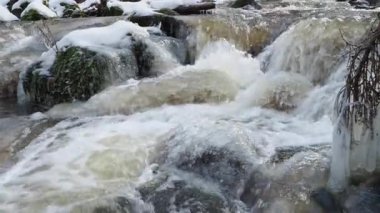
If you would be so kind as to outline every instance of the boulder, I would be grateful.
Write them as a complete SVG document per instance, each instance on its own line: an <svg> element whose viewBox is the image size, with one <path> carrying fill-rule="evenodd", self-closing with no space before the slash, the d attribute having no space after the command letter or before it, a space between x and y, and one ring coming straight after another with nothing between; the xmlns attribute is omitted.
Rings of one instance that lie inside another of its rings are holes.
<svg viewBox="0 0 380 213"><path fill-rule="evenodd" d="M247 6L252 6L256 9L262 9L262 6L255 1L257 0L237 0L233 2L230 6L233 8L241 8Z"/></svg>
<svg viewBox="0 0 380 213"><path fill-rule="evenodd" d="M193 173L204 179L209 181L214 182L220 183L221 188L228 194L232 196L237 196L239 190L243 184L243 183L249 174L249 169L251 166L237 155L238 154L232 152L227 149L219 148L211 148L206 150L200 154L195 156L183 154L181 159L176 163L176 167L182 170Z"/></svg>
<svg viewBox="0 0 380 213"><path fill-rule="evenodd" d="M39 72L42 63L38 62L30 66L26 72L23 81L23 86L26 93L30 98L32 103L46 107L65 102L71 102L76 100L81 101L86 100L101 90L106 86L109 75L107 72L108 68L108 60L105 56L89 50L77 47L71 47L62 52L58 52L54 63L49 71L49 75Z"/></svg>
<svg viewBox="0 0 380 213"><path fill-rule="evenodd" d="M171 180L167 174L157 174L154 179L141 185L138 189L144 201L152 204L156 213L164 213L172 211L179 212L183 212L186 208L187 212L204 212L217 213L228 212L229 207L226 201L219 195L191 185L184 180L179 179L175 180Z"/></svg>

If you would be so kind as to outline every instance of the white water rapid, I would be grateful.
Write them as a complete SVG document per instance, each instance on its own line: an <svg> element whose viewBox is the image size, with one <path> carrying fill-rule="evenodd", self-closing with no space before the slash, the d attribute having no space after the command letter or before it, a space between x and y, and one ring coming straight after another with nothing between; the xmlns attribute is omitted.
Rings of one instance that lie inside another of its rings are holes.
<svg viewBox="0 0 380 213"><path fill-rule="evenodd" d="M126 81L118 85L111 86L84 102L57 105L42 115L37 113L29 119L56 119L61 121L39 135L24 149L18 153L13 163L0 174L0 212L95 212L96 207L109 204L114 197L127 197L135 212L154 212L155 199L147 203L139 187L165 173L167 180L157 191L175 188L175 181L184 180L189 188L193 187L220 196L225 204L231 207L224 212L250 212L260 208L264 212L305 212L317 208L308 197L309 191L326 185L330 166L333 131L332 112L335 97L344 82L345 68L344 42L341 38L341 30L347 40L354 40L366 31L368 18L308 18L296 23L283 33L255 59L237 48L231 43L223 39L206 44L197 56L193 65L161 66L162 74L156 77ZM262 174L270 184L263 187L252 198L248 189L252 174ZM166 212L192 212L188 206L178 207L176 199L171 198ZM274 158L283 147L304 147L289 156ZM256 201L254 205L248 205L252 200Z"/></svg>

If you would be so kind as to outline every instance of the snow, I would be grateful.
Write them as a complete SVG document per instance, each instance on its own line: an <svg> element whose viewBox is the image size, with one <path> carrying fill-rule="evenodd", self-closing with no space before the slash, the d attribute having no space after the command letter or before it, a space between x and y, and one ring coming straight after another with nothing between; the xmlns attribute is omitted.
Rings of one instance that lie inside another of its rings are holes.
<svg viewBox="0 0 380 213"><path fill-rule="evenodd" d="M90 7L92 6L90 5L99 4L100 4L100 0L87 0L83 2L78 5L81 10L84 10L89 8Z"/></svg>
<svg viewBox="0 0 380 213"><path fill-rule="evenodd" d="M9 1L10 0L0 0L0 6L4 6L5 7Z"/></svg>
<svg viewBox="0 0 380 213"><path fill-rule="evenodd" d="M18 18L8 11L8 9L3 6L0 5L0 21L11 21L18 20Z"/></svg>
<svg viewBox="0 0 380 213"><path fill-rule="evenodd" d="M77 3L73 0L50 0L49 3L49 8L55 12L58 16L62 16L64 11L65 7L60 4L63 3L70 5L76 5Z"/></svg>
<svg viewBox="0 0 380 213"><path fill-rule="evenodd" d="M125 2L118 0L107 0L107 8L117 7L123 10L123 15L128 15L145 16L152 15L158 10L167 8L168 9L173 9L182 5L192 5L202 3L202 0L141 0L137 2ZM84 11L88 10L97 4L100 4L100 0L86 0L79 4L76 3L75 0L49 0L47 7L43 2L43 0L18 0L12 5L12 10L17 9L21 9L21 5L24 3L29 3L29 4L22 13L21 16L25 15L27 11L31 10L31 9L35 10L40 14L47 18L58 17L62 17L65 7L60 4L65 3L71 5L78 5L79 8L79 9ZM18 18L11 13L6 7L6 5L10 0L0 0L0 21L7 21L18 20ZM218 4L222 3L226 0L216 0L215 3Z"/></svg>
<svg viewBox="0 0 380 213"><path fill-rule="evenodd" d="M144 0L154 9L159 10L165 8L169 9L173 9L179 6L184 5L192 5L197 4L203 2L200 0Z"/></svg>
<svg viewBox="0 0 380 213"><path fill-rule="evenodd" d="M45 17L50 18L57 17L57 14L55 13L46 6L43 4L41 0L35 0L28 5L22 13L21 16L22 18L28 11L33 10L37 11L39 14Z"/></svg>
<svg viewBox="0 0 380 213"><path fill-rule="evenodd" d="M76 30L69 33L60 40L57 44L58 48L62 48L73 45L73 46L88 47L117 47L126 46L130 44L130 37L128 34L138 38L148 37L149 35L148 30L137 25L127 21L120 20L108 26L102 27L98 27L86 29Z"/></svg>
<svg viewBox="0 0 380 213"><path fill-rule="evenodd" d="M123 15L129 15L146 16L154 14L154 10L144 1L136 2L123 2L116 0L111 0L107 2L107 7L109 8L113 7L117 7L123 10Z"/></svg>

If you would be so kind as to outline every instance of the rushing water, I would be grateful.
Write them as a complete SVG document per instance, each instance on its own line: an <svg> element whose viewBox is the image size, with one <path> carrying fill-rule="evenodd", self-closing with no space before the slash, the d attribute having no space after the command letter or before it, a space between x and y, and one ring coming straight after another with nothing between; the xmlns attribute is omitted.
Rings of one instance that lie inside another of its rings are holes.
<svg viewBox="0 0 380 213"><path fill-rule="evenodd" d="M345 69L344 43L341 39L340 28L347 39L353 40L366 31L366 18L311 18L296 23L283 33L255 59L225 40L203 42L193 65L159 66L161 75L150 79L132 80L110 87L83 103L57 105L43 115L34 113L30 120L51 119L64 119L59 123L43 132L24 149L17 154L17 158L10 168L0 174L0 211L9 212L92 212L97 206L109 205L114 197L120 196L127 197L138 212L153 212L152 203L144 202L137 188L163 174L169 178L158 190L170 189L175 181L183 180L190 186L218 195L233 206L231 212L239 212L261 210L265 212L298 212L321 211L309 200L309 193L313 190L326 185L330 161L330 146L333 134L332 112L335 96L343 84ZM278 157L278 151L286 147L306 147L284 158ZM178 207L172 198L169 212L191 212L185 207ZM255 176L255 194L251 189L252 174L262 174L261 178ZM161 60L172 60L172 56L162 54ZM0 116L8 115L7 111L0 108Z"/></svg>

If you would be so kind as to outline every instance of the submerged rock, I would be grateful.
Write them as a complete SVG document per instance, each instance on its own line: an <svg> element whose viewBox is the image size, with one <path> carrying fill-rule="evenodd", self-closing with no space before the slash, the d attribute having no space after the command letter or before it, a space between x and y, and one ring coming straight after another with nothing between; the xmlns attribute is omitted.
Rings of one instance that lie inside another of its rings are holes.
<svg viewBox="0 0 380 213"><path fill-rule="evenodd" d="M157 175L157 177L151 181L144 184L138 189L144 201L153 204L155 213L165 213L173 211L178 212L201 212L218 213L229 212L229 208L227 202L219 195L194 186L190 185L184 180L169 180L167 175L162 176Z"/></svg>
<svg viewBox="0 0 380 213"><path fill-rule="evenodd" d="M248 171L250 167L247 162L239 158L236 154L226 149L215 148L206 150L199 155L195 156L188 156L187 157L185 153L182 158L177 163L177 167L182 170L189 172L194 173L207 180L214 182L219 182L222 187L225 191L233 196L237 195L239 190L249 173Z"/></svg>

